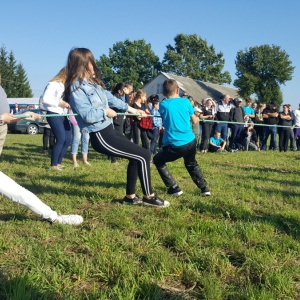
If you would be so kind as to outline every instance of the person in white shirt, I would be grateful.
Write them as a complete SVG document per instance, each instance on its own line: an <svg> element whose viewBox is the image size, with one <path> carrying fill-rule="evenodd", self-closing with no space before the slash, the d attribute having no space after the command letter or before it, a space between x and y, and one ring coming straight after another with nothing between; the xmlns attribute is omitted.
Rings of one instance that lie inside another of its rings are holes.
<svg viewBox="0 0 300 300"><path fill-rule="evenodd" d="M62 96L64 92L64 85L66 78L66 69L64 66L60 71L48 84L44 92L42 101L44 107L47 111L47 115L52 114L62 115L63 116L47 117L47 120L52 130L56 140L52 150L51 157L51 165L50 169L60 171L62 170L62 160L64 157L71 142L72 138L71 126L68 117L63 115L67 113L67 109L71 107L68 103L62 100Z"/></svg>
<svg viewBox="0 0 300 300"><path fill-rule="evenodd" d="M299 105L298 109L295 109L293 112L295 120L294 121L294 126L295 126L293 130L294 132L294 136L296 140L296 145L297 151L300 151L300 138L298 132L299 134L300 128L300 102Z"/></svg>

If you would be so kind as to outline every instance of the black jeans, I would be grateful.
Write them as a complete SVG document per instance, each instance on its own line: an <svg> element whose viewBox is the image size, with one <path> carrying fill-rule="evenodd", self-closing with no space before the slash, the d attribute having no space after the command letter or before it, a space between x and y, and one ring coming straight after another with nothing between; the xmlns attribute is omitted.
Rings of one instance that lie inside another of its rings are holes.
<svg viewBox="0 0 300 300"><path fill-rule="evenodd" d="M162 147L162 151L160 151L154 156L153 161L163 181L167 187L170 187L176 184L176 183L165 163L174 161L182 157L184 161L185 166L189 173L193 181L197 186L197 187L201 189L207 186L207 183L203 176L202 172L195 158L196 152L196 139L191 142L185 145L178 147L170 146L166 146Z"/></svg>

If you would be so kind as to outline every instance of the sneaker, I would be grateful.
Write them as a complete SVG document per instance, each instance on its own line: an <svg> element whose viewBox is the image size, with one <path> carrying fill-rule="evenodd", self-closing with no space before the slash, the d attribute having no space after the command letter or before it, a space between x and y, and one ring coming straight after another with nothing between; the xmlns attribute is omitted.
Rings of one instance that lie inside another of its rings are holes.
<svg viewBox="0 0 300 300"><path fill-rule="evenodd" d="M57 219L54 221L61 224L77 225L79 225L83 222L83 218L79 215L58 215Z"/></svg>
<svg viewBox="0 0 300 300"><path fill-rule="evenodd" d="M76 168L80 167L79 166L77 162L75 163L73 163L73 167Z"/></svg>
<svg viewBox="0 0 300 300"><path fill-rule="evenodd" d="M211 194L208 188L209 187L205 187L201 189L201 196L205 197L206 196L210 196Z"/></svg>
<svg viewBox="0 0 300 300"><path fill-rule="evenodd" d="M167 207L171 204L167 201L163 200L158 197L158 196L155 195L150 198L143 197L143 203L146 205L160 207Z"/></svg>
<svg viewBox="0 0 300 300"><path fill-rule="evenodd" d="M91 164L87 161L83 163L84 165L91 166Z"/></svg>
<svg viewBox="0 0 300 300"><path fill-rule="evenodd" d="M172 186L168 188L167 194L174 196L179 196L183 194L183 192L179 187L177 184L176 187L172 187Z"/></svg>
<svg viewBox="0 0 300 300"><path fill-rule="evenodd" d="M131 205L142 204L143 202L143 200L137 195L136 194L134 198L129 198L125 196L123 199L123 204Z"/></svg>
<svg viewBox="0 0 300 300"><path fill-rule="evenodd" d="M56 166L52 166L48 169L51 171L62 171L62 168Z"/></svg>

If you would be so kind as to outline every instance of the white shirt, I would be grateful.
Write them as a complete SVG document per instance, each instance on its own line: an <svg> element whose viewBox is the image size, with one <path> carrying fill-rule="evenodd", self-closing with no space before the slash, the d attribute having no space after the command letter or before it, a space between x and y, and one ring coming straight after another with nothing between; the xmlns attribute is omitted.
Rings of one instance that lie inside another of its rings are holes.
<svg viewBox="0 0 300 300"><path fill-rule="evenodd" d="M298 126L300 126L300 109L295 109L297 110L294 110L295 121L295 125Z"/></svg>
<svg viewBox="0 0 300 300"><path fill-rule="evenodd" d="M49 82L44 92L43 97L43 102L44 106L47 110L47 111L60 114L63 114L67 112L67 109L58 106L60 101L62 101L62 95L64 91L64 84L61 82L51 81L53 82Z"/></svg>

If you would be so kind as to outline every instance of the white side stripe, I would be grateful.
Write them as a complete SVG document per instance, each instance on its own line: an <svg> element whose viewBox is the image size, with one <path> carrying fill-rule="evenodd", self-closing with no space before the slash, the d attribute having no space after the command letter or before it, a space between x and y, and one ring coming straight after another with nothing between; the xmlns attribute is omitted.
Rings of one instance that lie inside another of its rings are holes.
<svg viewBox="0 0 300 300"><path fill-rule="evenodd" d="M146 160L142 157L141 156L126 152L120 150L115 148L107 143L102 136L100 132L97 132L96 135L99 141L104 147L105 148L110 151L117 155L120 155L137 160L141 162L142 170L142 179L145 189L147 195L150 195L149 178L148 179L147 165Z"/></svg>

